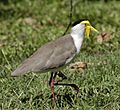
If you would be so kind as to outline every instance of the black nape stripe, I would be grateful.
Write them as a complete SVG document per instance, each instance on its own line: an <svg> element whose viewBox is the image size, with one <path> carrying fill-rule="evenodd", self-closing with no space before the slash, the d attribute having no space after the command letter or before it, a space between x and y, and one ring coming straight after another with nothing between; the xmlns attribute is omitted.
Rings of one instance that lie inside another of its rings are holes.
<svg viewBox="0 0 120 110"><path fill-rule="evenodd" d="M72 27L73 27L83 21L88 20L86 19L78 19L80 20L76 20L72 25Z"/></svg>

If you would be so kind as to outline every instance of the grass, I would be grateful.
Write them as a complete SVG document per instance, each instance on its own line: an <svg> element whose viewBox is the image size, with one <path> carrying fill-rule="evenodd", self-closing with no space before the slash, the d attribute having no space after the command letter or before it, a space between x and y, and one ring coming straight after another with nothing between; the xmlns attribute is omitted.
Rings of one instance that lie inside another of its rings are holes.
<svg viewBox="0 0 120 110"><path fill-rule="evenodd" d="M69 3L67 0L61 1L62 0L51 1L49 0L43 1L22 0L18 2L14 1L9 1L5 3L0 2L0 109L3 110L48 110L52 109L52 102L50 98L51 91L48 85L48 82L50 75L49 73L43 74L28 74L22 77L12 78L10 75L13 70L26 58L30 56L37 48L44 44L61 36L64 32L69 22ZM112 38L110 41L100 44L96 42L96 34L91 35L92 40L85 39L81 52L75 60L76 61L80 61L94 63L94 65L89 65L87 69L84 72L72 71L67 68L63 70L69 79L64 82L71 83L69 82L79 85L80 91L76 96L76 92L72 88L66 87L56 87L55 91L58 95L57 106L58 110L68 110L66 109L75 110L119 110L120 108L120 50L120 37L119 39L120 32L120 28L119 24L120 20L120 16L119 12L120 6L120 1L111 1L107 2L97 1L81 2L78 0L74 1L73 20L80 18L85 18L89 19L98 30L102 32L103 31L112 32Z"/></svg>

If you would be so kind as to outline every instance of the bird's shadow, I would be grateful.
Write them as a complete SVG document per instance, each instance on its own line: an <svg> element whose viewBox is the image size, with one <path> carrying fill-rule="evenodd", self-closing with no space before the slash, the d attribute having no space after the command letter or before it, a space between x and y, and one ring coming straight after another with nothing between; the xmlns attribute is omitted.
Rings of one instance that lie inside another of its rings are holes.
<svg viewBox="0 0 120 110"><path fill-rule="evenodd" d="M76 100L76 94L69 93L66 93L62 94L55 94L56 98L56 103L57 107L65 107L67 105L71 108L72 107L73 108L74 103ZM34 102L34 106L40 107L41 105L41 101L45 101L43 94L39 94L34 97L33 98L32 102L33 101ZM20 99L22 103L27 103L30 99L30 97L25 97ZM48 99L49 101L47 102L50 102L51 106L55 105L53 103L53 96L51 95Z"/></svg>
<svg viewBox="0 0 120 110"><path fill-rule="evenodd" d="M66 94L55 94L56 98L56 103L58 107L66 107L64 106L69 105L70 108L73 107L73 106L75 99L76 96L74 94L68 93L64 93ZM50 96L51 102L52 104L53 101L53 96L52 95Z"/></svg>

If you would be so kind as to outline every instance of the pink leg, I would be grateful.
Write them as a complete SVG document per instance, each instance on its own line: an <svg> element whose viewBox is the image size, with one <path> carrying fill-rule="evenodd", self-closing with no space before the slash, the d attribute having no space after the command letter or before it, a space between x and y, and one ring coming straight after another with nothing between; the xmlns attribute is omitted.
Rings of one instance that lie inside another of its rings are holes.
<svg viewBox="0 0 120 110"><path fill-rule="evenodd" d="M52 79L51 83L51 87L53 98L54 106L54 110L56 110L56 100L54 92L54 79Z"/></svg>

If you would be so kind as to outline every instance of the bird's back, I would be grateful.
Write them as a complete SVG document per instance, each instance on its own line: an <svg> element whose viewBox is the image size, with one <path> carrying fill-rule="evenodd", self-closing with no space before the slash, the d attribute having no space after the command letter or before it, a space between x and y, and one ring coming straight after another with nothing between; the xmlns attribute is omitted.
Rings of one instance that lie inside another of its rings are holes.
<svg viewBox="0 0 120 110"><path fill-rule="evenodd" d="M17 76L22 75L29 72L42 72L47 71L51 69L55 69L60 67L64 65L68 59L76 53L76 46L75 48L74 43L72 37L70 35L66 35L66 36L61 37L58 39L54 41L52 41L46 44L41 47L32 55L27 59L19 66L18 67L12 74L12 76Z"/></svg>

